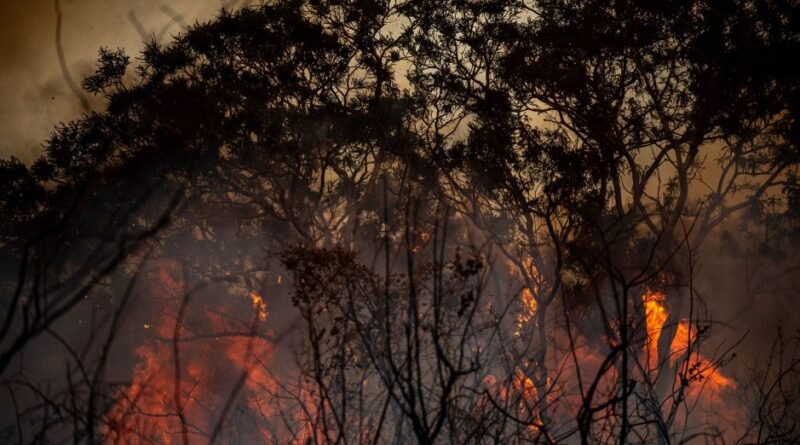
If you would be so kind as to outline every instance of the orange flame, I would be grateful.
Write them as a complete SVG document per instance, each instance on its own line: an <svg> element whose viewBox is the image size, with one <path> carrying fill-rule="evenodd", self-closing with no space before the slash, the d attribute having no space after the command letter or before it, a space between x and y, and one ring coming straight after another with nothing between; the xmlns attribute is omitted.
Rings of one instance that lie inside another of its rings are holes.
<svg viewBox="0 0 800 445"><path fill-rule="evenodd" d="M645 308L646 338L644 350L650 372L658 371L665 363L658 363L659 353L658 346L662 331L669 316L665 303L665 293L649 290L642 297ZM700 354L696 352L689 360L689 367L684 377L694 380L707 382L707 386L711 386L711 390L731 389L735 388L735 382L719 372L718 367ZM675 361L686 354L697 340L697 330L692 330L688 320L681 320L677 325L675 334L670 344L669 365L674 365Z"/></svg>
<svg viewBox="0 0 800 445"><path fill-rule="evenodd" d="M532 289L527 285L521 290L520 299L523 308L517 315L517 328L515 332L515 336L520 336L522 328L534 318L538 308L538 305ZM542 282L542 278L536 266L531 258L527 258L523 260L526 273L535 286L539 286ZM520 275L521 273L515 269L512 269L512 275Z"/></svg>
<svg viewBox="0 0 800 445"><path fill-rule="evenodd" d="M268 315L267 305L263 298L258 294L252 291L249 296L252 302L253 307L256 311L257 316L260 321L265 321Z"/></svg>
<svg viewBox="0 0 800 445"><path fill-rule="evenodd" d="M668 313L665 306L665 295L660 292L655 292L648 289L642 298L645 309L645 317L646 331L645 352L649 371L654 371L659 368L658 357L658 344L661 334L662 329L668 318Z"/></svg>
<svg viewBox="0 0 800 445"><path fill-rule="evenodd" d="M267 363L274 349L268 341L257 335L248 335L247 322L237 324L230 308L209 308L202 305L186 305L185 286L178 262L163 261L158 267L157 278L150 291L158 305L156 319L143 324L151 338L135 350L140 362L134 367L131 385L123 392L106 417L106 443L138 444L151 443L170 444L206 440L224 414L226 405L240 399L252 410L259 400L253 393L262 393L275 386L275 381L263 365ZM259 294L252 292L248 295L257 319L263 321L268 317L267 304ZM241 397L234 390L236 382L245 378ZM258 413L262 416L270 411L269 404L260 404Z"/></svg>

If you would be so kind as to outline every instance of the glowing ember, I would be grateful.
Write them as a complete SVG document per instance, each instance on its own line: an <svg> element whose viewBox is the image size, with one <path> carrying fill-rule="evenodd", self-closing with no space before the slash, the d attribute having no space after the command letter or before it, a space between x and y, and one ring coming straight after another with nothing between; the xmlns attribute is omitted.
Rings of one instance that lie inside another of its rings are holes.
<svg viewBox="0 0 800 445"><path fill-rule="evenodd" d="M517 328L515 335L520 337L522 328L533 319L537 311L538 306L532 289L526 285L521 291L520 298L522 309L517 315ZM540 286L542 282L542 278L531 258L527 258L523 261L527 275L532 282L534 286ZM512 275L519 275L516 269L512 269Z"/></svg>
<svg viewBox="0 0 800 445"><path fill-rule="evenodd" d="M431 232L423 231L417 233L416 241L418 242L410 247L410 250L415 253L419 252L426 246L432 235Z"/></svg>
<svg viewBox="0 0 800 445"><path fill-rule="evenodd" d="M263 298L258 294L254 292L250 292L250 297L253 307L256 311L258 319L262 321L266 320L267 316L268 316L267 305Z"/></svg>

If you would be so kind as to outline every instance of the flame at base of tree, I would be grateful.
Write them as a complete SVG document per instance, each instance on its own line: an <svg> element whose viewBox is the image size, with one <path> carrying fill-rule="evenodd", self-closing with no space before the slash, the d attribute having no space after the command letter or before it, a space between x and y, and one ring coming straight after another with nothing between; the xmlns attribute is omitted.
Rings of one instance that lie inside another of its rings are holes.
<svg viewBox="0 0 800 445"><path fill-rule="evenodd" d="M721 390L735 389L736 385L734 381L721 373L718 364L713 363L700 354L697 344L701 331L700 327L693 328L689 320L680 320L675 328L675 334L670 344L668 354L662 354L668 357L668 363L659 363L659 341L668 319L669 314L665 304L665 295L661 292L656 292L649 290L641 297L645 308L645 321L647 333L644 351L647 358L648 370L652 373L659 372L663 367L674 367L679 360L686 359L687 369L683 378L687 380L695 380L706 383L706 389L717 392Z"/></svg>
<svg viewBox="0 0 800 445"><path fill-rule="evenodd" d="M665 418L672 419L678 425L686 426L699 420L703 423L718 426L743 423L745 415L733 398L733 393L737 386L734 380L724 375L720 369L721 362L706 358L700 351L701 338L708 331L686 319L679 320L674 327L674 334L666 352L658 349L665 344L660 339L669 325L670 314L666 304L666 295L662 292L648 289L642 297L645 313L646 340L643 350L646 366L645 379L657 382L660 377L669 384L660 396ZM720 437L733 439L733 430L721 430Z"/></svg>

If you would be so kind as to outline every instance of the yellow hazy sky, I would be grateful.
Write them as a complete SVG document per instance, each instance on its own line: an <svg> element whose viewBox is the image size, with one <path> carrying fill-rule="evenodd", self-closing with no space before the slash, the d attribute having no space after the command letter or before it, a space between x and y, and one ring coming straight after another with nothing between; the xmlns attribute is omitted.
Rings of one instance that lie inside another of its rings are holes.
<svg viewBox="0 0 800 445"><path fill-rule="evenodd" d="M71 120L79 116L82 110L79 101L70 89L60 67L56 45L57 4L62 14L61 39L66 62L73 79L78 83L94 70L97 52L100 47L123 48L133 60L143 48L142 33L157 35L164 30L162 42L196 21L212 19L223 5L238 6L243 1L199 0L57 0L0 0L0 157L16 156L30 162L42 151L42 144L57 123ZM96 100L92 106L100 106Z"/></svg>

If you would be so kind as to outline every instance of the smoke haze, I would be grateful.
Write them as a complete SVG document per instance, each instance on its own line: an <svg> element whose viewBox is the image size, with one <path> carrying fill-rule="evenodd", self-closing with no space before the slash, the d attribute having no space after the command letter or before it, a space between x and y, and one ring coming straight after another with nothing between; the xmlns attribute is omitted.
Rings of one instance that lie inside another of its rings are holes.
<svg viewBox="0 0 800 445"><path fill-rule="evenodd" d="M143 46L143 34L158 36L164 41L196 21L205 21L214 17L223 3L217 0L189 1L129 0L32 0L0 2L0 121L0 157L16 156L26 162L32 161L42 151L42 144L57 123L72 120L82 111L81 103L70 88L60 67L56 43L57 16L56 5L60 7L62 14L61 38L65 60L72 78L77 84L94 70L99 47L122 48L134 61ZM94 109L101 104L88 98ZM234 2L229 6L237 6L238 2Z"/></svg>

